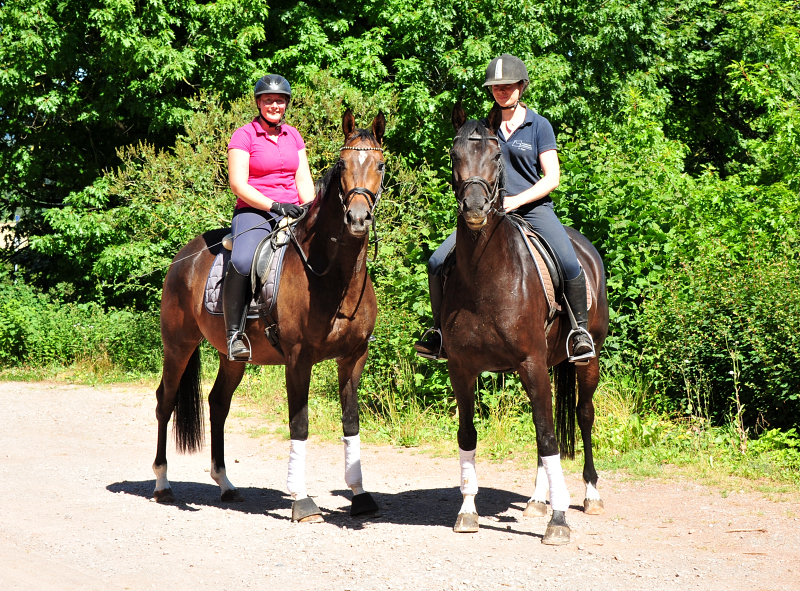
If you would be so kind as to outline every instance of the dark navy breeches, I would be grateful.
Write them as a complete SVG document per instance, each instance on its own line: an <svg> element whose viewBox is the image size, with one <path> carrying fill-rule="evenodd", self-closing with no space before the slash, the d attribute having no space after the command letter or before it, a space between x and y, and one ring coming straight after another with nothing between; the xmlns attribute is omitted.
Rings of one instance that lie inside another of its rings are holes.
<svg viewBox="0 0 800 591"><path fill-rule="evenodd" d="M564 271L567 280L576 278L580 272L581 268L571 243L563 226L555 213L552 201L547 201L534 207L522 217L550 244ZM440 275L446 256L456 244L456 232L453 232L433 253L428 262L428 274Z"/></svg>
<svg viewBox="0 0 800 591"><path fill-rule="evenodd" d="M276 226L280 217L270 212L253 208L240 208L235 210L231 221L233 240L233 245L231 255L231 260L237 272L243 275L250 275L254 253L258 245Z"/></svg>

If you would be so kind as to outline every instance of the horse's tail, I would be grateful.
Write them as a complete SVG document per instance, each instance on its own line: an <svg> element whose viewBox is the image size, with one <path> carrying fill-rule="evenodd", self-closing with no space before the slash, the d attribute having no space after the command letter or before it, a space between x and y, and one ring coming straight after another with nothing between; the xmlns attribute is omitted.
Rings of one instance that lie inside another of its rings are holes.
<svg viewBox="0 0 800 591"><path fill-rule="evenodd" d="M204 424L201 383L201 361L199 344L191 356L182 376L177 392L177 399L174 414L174 429L176 446L179 451L184 453L197 451L202 447L204 440Z"/></svg>
<svg viewBox="0 0 800 591"><path fill-rule="evenodd" d="M573 459L575 454L576 420L576 370L574 364L565 360L553 367L553 379L555 387L555 413L556 417L555 426L560 453L562 457Z"/></svg>

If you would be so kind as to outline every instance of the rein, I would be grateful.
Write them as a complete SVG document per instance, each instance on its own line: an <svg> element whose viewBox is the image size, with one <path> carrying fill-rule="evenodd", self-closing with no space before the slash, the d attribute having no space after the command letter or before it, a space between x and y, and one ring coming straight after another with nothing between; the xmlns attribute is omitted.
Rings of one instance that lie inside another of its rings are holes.
<svg viewBox="0 0 800 591"><path fill-rule="evenodd" d="M347 209L354 195L363 195L367 200L369 207L369 212L373 218L373 229L376 237L371 241L374 245L374 259L366 259L370 262L377 260L377 248L379 240L377 236L377 220L373 213L376 209L382 195L384 186L385 166L380 167L381 177L377 194L365 187L355 187L344 193L341 184L341 157L336 166L340 169L336 172L339 176L339 187L338 196L345 212L338 236L329 238L335 243L334 251L324 271L319 272L312 267L296 238L293 230L289 231L290 237L297 249L305 267L315 275L319 277L326 275L331 269L338 253L339 245L343 242L342 238L346 225L346 215ZM355 147L345 146L340 148L340 152L345 150L362 151L378 151L383 153L383 149L374 147Z"/></svg>

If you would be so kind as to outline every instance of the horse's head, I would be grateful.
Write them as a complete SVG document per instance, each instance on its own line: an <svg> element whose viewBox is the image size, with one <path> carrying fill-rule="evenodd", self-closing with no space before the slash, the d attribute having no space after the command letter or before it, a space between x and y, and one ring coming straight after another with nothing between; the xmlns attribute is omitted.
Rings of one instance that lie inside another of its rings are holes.
<svg viewBox="0 0 800 591"><path fill-rule="evenodd" d="M490 213L495 213L502 210L503 201L502 178L503 170L502 155L496 134L501 122L501 112L494 107L490 113L487 127L477 120L467 120L463 107L459 103L454 106L451 119L456 131L456 135L451 153L453 168L453 185L458 203L459 212L471 230L478 230L486 224Z"/></svg>
<svg viewBox="0 0 800 591"><path fill-rule="evenodd" d="M358 237L365 235L373 221L373 212L380 198L385 167L381 145L385 129L385 117L381 111L372 122L372 131L356 129L352 112L348 108L343 117L342 126L346 142L340 151L340 158L338 163L340 178L341 201L344 208L344 223L347 230L351 235Z"/></svg>

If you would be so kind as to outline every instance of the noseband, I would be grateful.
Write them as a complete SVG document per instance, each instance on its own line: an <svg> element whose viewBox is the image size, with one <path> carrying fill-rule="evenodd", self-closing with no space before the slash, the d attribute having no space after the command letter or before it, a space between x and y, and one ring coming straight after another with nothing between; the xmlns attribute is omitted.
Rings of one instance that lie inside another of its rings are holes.
<svg viewBox="0 0 800 591"><path fill-rule="evenodd" d="M490 213L497 215L506 215L502 207L502 196L506 192L504 188L500 187L500 175L498 171L497 177L493 185L490 186L487 180L480 176L471 176L460 183L455 189L458 211L459 215L463 215L464 199L464 194L470 185L478 185L483 189L486 194L485 200L491 205ZM487 140L499 142L498 138L494 137L469 136L467 140ZM501 201L499 208L495 205L499 198ZM454 141L460 138L460 136L455 136Z"/></svg>

